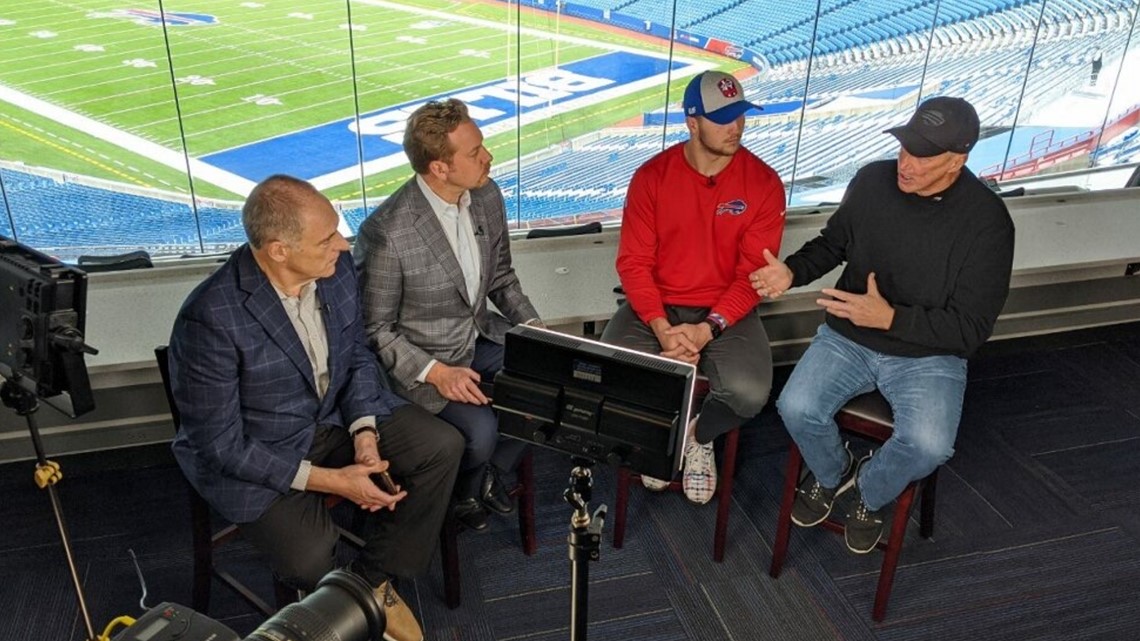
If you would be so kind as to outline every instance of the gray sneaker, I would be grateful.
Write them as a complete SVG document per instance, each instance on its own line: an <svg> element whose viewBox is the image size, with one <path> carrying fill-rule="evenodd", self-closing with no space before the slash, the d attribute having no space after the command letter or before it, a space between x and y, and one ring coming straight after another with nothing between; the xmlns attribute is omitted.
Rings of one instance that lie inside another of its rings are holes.
<svg viewBox="0 0 1140 641"><path fill-rule="evenodd" d="M847 517L845 528L845 542L849 550L858 554L867 554L874 550L883 536L886 509L871 510L863 500L857 484L858 471L872 457L868 455L860 460L853 477L853 483L859 496Z"/></svg>
<svg viewBox="0 0 1140 641"><path fill-rule="evenodd" d="M822 486L810 469L797 488L791 516L793 523L802 527L809 527L817 525L827 519L831 512L836 498L852 486L854 458L845 443L845 449L847 456L847 464L837 488L827 488Z"/></svg>

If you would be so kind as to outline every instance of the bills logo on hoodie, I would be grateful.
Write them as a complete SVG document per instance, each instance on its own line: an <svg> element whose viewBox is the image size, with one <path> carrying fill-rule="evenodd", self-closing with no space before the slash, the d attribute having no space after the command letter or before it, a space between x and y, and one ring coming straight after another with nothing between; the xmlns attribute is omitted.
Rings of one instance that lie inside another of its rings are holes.
<svg viewBox="0 0 1140 641"><path fill-rule="evenodd" d="M738 216L744 213L747 208L747 203L739 198L734 200L718 204L714 214L718 216L726 214L734 216Z"/></svg>

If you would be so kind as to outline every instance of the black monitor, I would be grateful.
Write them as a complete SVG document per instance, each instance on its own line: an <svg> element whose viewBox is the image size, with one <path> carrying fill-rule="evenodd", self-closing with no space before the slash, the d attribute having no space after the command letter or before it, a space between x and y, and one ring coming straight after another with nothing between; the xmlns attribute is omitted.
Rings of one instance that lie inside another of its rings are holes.
<svg viewBox="0 0 1140 641"><path fill-rule="evenodd" d="M67 415L74 417L95 408L82 353L96 353L83 340L87 286L86 273L0 235L0 309L4 310L0 320L0 377L12 381Z"/></svg>
<svg viewBox="0 0 1140 641"><path fill-rule="evenodd" d="M499 412L499 432L574 455L630 467L634 471L660 478L672 478L683 462L685 428L690 415L697 368L689 364L539 328L517 325L506 334L504 366L494 379L493 405Z"/></svg>

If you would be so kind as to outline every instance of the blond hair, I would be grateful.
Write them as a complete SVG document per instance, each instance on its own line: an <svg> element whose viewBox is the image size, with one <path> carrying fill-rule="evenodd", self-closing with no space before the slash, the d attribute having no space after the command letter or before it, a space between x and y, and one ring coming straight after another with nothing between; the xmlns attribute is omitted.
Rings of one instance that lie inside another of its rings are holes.
<svg viewBox="0 0 1140 641"><path fill-rule="evenodd" d="M437 160L450 163L454 153L447 136L460 125L471 120L466 105L458 99L451 98L444 101L431 101L417 108L408 118L403 141L404 150L414 171L418 174L428 174L430 162Z"/></svg>

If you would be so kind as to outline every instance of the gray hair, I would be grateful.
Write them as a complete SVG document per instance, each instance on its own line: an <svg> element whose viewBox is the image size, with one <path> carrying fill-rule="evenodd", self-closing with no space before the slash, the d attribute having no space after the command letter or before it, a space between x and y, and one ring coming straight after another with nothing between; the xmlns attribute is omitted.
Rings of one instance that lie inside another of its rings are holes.
<svg viewBox="0 0 1140 641"><path fill-rule="evenodd" d="M273 240L279 240L291 244L299 242L302 231L302 224L298 213L309 197L320 192L308 182L288 175L276 174L265 179L253 188L242 207L242 223L247 237L251 246L257 250Z"/></svg>

